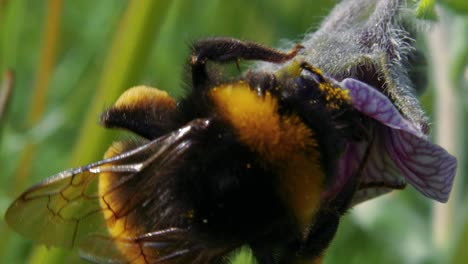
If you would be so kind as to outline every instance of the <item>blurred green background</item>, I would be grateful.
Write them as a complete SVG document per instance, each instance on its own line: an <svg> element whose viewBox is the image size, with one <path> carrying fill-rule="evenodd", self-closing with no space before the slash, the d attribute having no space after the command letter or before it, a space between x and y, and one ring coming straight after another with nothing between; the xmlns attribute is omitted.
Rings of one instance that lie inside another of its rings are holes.
<svg viewBox="0 0 468 264"><path fill-rule="evenodd" d="M13 94L1 122L0 168L0 263L57 263L80 262L77 253L41 247L9 230L2 218L7 207L27 186L67 168L98 160L112 141L126 135L98 127L98 118L101 111L113 103L122 91L137 84L145 84L167 90L174 96L180 96L189 44L195 39L212 36L229 36L280 47L285 40L299 41L305 33L318 27L320 21L334 5L334 1L281 0L235 1L206 0L202 1L105 0L97 1L66 1L0 0L0 73L12 68L16 76ZM467 143L463 133L468 129L466 120L467 104L468 20L464 1L440 1L436 10L439 17L437 24L422 28L426 32L421 41L430 57L431 86L422 98L425 108L431 116L434 138L458 157L460 166L453 195L447 205L434 204L411 189L385 196L358 206L344 217L337 236L326 256L324 263L468 263L468 254L464 247L468 244L468 226L464 174L466 170L464 150ZM245 263L248 253L238 256L237 263Z"/></svg>

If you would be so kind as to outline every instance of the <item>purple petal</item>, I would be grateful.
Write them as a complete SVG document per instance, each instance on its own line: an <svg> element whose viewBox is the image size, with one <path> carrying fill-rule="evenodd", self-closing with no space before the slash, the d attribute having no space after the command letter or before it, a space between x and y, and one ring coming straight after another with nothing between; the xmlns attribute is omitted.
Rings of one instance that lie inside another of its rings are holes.
<svg viewBox="0 0 468 264"><path fill-rule="evenodd" d="M364 114L372 118L389 127L400 130L403 130L413 134L419 137L424 137L424 134L410 122L403 117L389 98L373 87L355 79L348 78L342 81L341 85L349 90L352 103L355 108Z"/></svg>
<svg viewBox="0 0 468 264"><path fill-rule="evenodd" d="M403 189L406 184L406 180L402 177L399 169L390 157L385 151L385 142L380 133L374 140L372 147L369 153L367 164L361 178L360 185L353 199L352 204L354 205L359 203L376 197L389 192L395 189Z"/></svg>
<svg viewBox="0 0 468 264"><path fill-rule="evenodd" d="M352 177L359 177L359 185L353 198L351 203L353 206L357 204L376 197L389 192L395 189L403 189L406 184L404 178L402 178L399 170L387 154L382 155L385 151L385 143L383 139L379 138L374 141L366 159L366 149L370 144L366 142L348 143L338 162L333 185L329 187L323 195L324 199L333 199L339 193ZM364 165L363 171L359 171L361 165Z"/></svg>
<svg viewBox="0 0 468 264"><path fill-rule="evenodd" d="M424 195L441 202L446 202L448 199L457 165L456 159L439 146L431 143L427 140L425 135L409 121L404 118L390 100L376 89L364 83L354 79L346 79L340 84L349 90L353 106L362 113L376 120L384 126L379 132L377 138L382 137L385 142L385 152L380 152L383 161L388 154L404 178ZM376 171L368 175L377 175Z"/></svg>
<svg viewBox="0 0 468 264"><path fill-rule="evenodd" d="M390 156L406 179L411 184L419 191L426 196L441 202L446 202L449 197L457 167L457 163L456 158L449 154L445 149L426 140L404 131L398 131L387 129L385 139L386 148Z"/></svg>
<svg viewBox="0 0 468 264"><path fill-rule="evenodd" d="M357 173L359 166L363 159L365 151L366 143L349 143L346 147L337 164L333 184L321 195L325 199L333 199L343 188L351 177L358 177Z"/></svg>

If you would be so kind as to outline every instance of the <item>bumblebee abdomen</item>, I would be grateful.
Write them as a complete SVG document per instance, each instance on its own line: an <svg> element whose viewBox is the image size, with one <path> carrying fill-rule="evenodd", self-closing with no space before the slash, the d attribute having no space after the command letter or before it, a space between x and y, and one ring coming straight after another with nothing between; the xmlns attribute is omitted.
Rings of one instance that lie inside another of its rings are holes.
<svg viewBox="0 0 468 264"><path fill-rule="evenodd" d="M293 113L285 114L280 114L278 110L279 99L268 91L263 94L258 94L258 90L252 89L246 82L240 81L236 83L214 87L210 92L214 107L220 118L231 126L238 141L258 156L264 166L271 168L275 176L274 182L276 190L291 210L302 229L307 229L311 222L314 214L318 207L324 179L324 174L317 142L313 130L304 123L299 116Z"/></svg>
<svg viewBox="0 0 468 264"><path fill-rule="evenodd" d="M195 229L211 238L207 240L215 241L219 239L225 241L229 240L233 243L245 243L269 229L273 229L272 222L278 221L285 222L289 217L286 208L283 204L272 180L275 176L272 170L263 166L258 156L246 147L240 144L231 129L227 128L221 121L210 129L201 134L194 140L196 147L191 149L180 163L177 169L177 197L183 197L182 201L193 208L193 224Z"/></svg>

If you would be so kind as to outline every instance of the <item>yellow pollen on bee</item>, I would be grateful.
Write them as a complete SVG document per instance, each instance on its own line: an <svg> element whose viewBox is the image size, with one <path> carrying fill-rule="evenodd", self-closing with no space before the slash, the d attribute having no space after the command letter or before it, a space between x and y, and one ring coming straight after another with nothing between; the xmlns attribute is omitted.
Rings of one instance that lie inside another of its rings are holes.
<svg viewBox="0 0 468 264"><path fill-rule="evenodd" d="M351 98L350 99L349 91L341 88L341 87L334 85L327 81L319 84L319 89L325 93L326 94L325 99L327 101L327 105L332 108L337 109L340 107L340 104L345 103L349 103Z"/></svg>

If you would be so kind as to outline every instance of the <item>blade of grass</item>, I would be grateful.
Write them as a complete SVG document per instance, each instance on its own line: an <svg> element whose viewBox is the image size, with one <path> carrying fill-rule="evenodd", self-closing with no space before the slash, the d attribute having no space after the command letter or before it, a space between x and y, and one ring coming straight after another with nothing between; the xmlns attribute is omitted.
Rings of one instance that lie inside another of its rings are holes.
<svg viewBox="0 0 468 264"><path fill-rule="evenodd" d="M54 67L60 29L60 22L62 6L62 0L49 0L47 3L47 12L45 17L46 19L43 32L44 32L44 36L41 51L40 61L37 68L36 81L32 90L31 103L31 107L28 114L28 127L33 127L39 123L43 115L46 101L46 97L49 84ZM13 190L17 193L21 190L28 181L28 177L30 173L32 161L35 155L35 149L36 147L34 142L28 142L21 154L18 165L19 167L15 176L15 184Z"/></svg>
<svg viewBox="0 0 468 264"><path fill-rule="evenodd" d="M98 116L102 111L104 105L114 102L117 97L126 89L135 84L142 68L145 64L155 36L158 31L166 12L169 4L165 1L157 1L145 0L143 1L134 1L130 2L122 21L116 32L116 34L107 57L107 61L101 76L100 81L80 131L79 137L76 143L71 162L73 165L82 164L99 158L112 140L104 130L97 126Z"/></svg>
<svg viewBox="0 0 468 264"><path fill-rule="evenodd" d="M460 156L459 141L463 142L461 126L463 123L460 106L460 97L450 78L451 62L448 55L451 51L452 46L446 43L446 39L451 39L452 35L449 29L453 23L444 10L440 9L440 19L438 23L429 34L429 45L432 56L433 73L436 90L435 116L436 130L436 142L458 158L459 170L457 174L460 176ZM460 177L455 177L455 181L450 200L447 204L433 203L433 242L442 255L446 255L451 244L454 238L455 214L459 189Z"/></svg>
<svg viewBox="0 0 468 264"><path fill-rule="evenodd" d="M468 86L468 48L467 44L468 36L468 17L457 16L456 23L451 23L450 27L455 34L452 39L454 44L454 51L451 57L452 61L450 69L450 79L453 86L457 88L456 92L463 108L459 116L459 132L459 137L457 141L462 143L459 152L458 160L459 168L458 175L460 176L458 182L458 192L460 196L457 206L458 212L462 212L465 214L461 220L461 224L455 235L456 237L451 258L451 263L458 264L468 263L468 252L465 247L468 243L468 213L466 205L468 201L465 189L461 189L466 185L466 181L462 178L465 174L467 166L466 157L466 144L467 140L465 134L467 122L463 122L466 118L468 102L466 94Z"/></svg>
<svg viewBox="0 0 468 264"><path fill-rule="evenodd" d="M116 30L115 36L108 54L106 63L101 76L100 81L90 105L86 116L83 123L73 152L71 162L73 166L91 161L99 158L112 140L107 132L97 125L97 116L103 109L105 103L113 102L120 95L122 91L128 88L135 83L139 76L142 67L144 66L154 40L154 37L158 31L170 2L164 1L142 0L140 1L130 1L120 24ZM54 260L54 263L65 263L68 254L66 254L61 250L47 251L43 246L35 249L34 253L30 259L30 263L43 263L43 260Z"/></svg>
<svg viewBox="0 0 468 264"><path fill-rule="evenodd" d="M62 0L49 0L47 3L47 11L45 17L45 23L42 30L43 34L42 45L40 53L40 59L37 67L36 80L31 93L31 106L28 111L27 127L33 127L38 124L43 114L45 106L45 100L55 60L55 55L60 27L60 19ZM24 188L30 174L31 166L32 161L35 155L35 146L34 142L27 142L20 156L18 167L15 172L14 180L12 188L8 190L12 193L17 193ZM10 238L11 231L7 231L2 237L2 241L0 248L4 249ZM15 48L10 45L11 49ZM3 225L0 227L3 229Z"/></svg>
<svg viewBox="0 0 468 264"><path fill-rule="evenodd" d="M24 18L26 10L26 5L24 0L20 0L12 2L3 2L0 8L0 69L2 72L11 67L15 68L16 57L19 41L19 36L20 28L24 23Z"/></svg>
<svg viewBox="0 0 468 264"><path fill-rule="evenodd" d="M7 70L4 74L3 82L2 83L0 93L0 127L3 123L3 120L6 113L11 96L14 85L14 75L12 70Z"/></svg>

